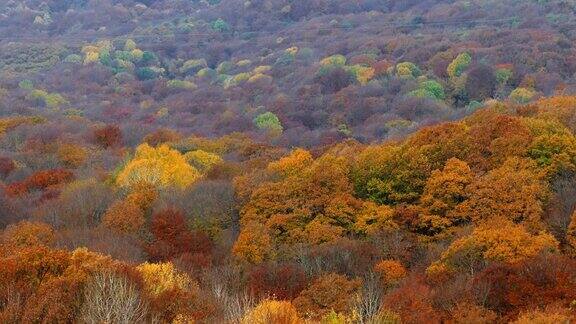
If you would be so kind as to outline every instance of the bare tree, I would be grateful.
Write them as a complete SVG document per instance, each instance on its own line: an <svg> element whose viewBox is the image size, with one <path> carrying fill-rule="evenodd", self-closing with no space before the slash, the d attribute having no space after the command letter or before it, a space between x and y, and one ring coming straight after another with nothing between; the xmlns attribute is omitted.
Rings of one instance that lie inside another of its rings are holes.
<svg viewBox="0 0 576 324"><path fill-rule="evenodd" d="M145 320L147 312L147 304L142 298L138 288L126 278L110 272L103 272L97 274L87 283L84 296L85 300L81 312L81 322L92 324L103 323L139 323Z"/></svg>
<svg viewBox="0 0 576 324"><path fill-rule="evenodd" d="M363 286L361 291L355 295L353 307L354 313L357 314L357 322L361 324L366 323L371 323L371 319L378 315L382 308L382 301L385 291L379 282L379 279L372 271L363 278Z"/></svg>

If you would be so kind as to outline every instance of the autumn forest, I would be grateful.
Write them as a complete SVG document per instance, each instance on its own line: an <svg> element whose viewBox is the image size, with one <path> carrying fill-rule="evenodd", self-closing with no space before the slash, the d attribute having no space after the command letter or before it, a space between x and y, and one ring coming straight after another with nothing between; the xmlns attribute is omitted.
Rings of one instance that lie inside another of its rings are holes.
<svg viewBox="0 0 576 324"><path fill-rule="evenodd" d="M369 324L430 323L475 324L490 323L543 324L576 323L576 0L5 0L0 2L0 323L91 323Z"/></svg>

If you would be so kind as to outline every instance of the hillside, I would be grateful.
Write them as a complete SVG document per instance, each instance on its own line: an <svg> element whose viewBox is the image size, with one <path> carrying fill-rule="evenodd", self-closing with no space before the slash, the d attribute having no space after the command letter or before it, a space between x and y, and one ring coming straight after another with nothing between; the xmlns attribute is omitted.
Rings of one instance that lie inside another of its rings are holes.
<svg viewBox="0 0 576 324"><path fill-rule="evenodd" d="M0 3L0 323L30 323L561 323L576 320L576 86L576 2L569 0L522 1L462 0L399 1L387 0L252 0L11 0Z"/></svg>

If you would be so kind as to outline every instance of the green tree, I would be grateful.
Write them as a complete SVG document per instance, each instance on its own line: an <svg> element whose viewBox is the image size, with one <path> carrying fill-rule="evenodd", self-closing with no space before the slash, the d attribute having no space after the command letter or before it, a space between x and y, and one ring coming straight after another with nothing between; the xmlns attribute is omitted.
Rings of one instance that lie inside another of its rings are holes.
<svg viewBox="0 0 576 324"><path fill-rule="evenodd" d="M280 134L283 130L283 127L279 119L274 113L270 112L266 112L257 116L254 120L254 124L255 124L257 128L275 132L280 132Z"/></svg>

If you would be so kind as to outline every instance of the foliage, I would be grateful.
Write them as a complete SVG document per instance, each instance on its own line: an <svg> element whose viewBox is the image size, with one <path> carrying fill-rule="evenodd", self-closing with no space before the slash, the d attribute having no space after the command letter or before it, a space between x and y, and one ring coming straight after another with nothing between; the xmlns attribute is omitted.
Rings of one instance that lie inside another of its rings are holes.
<svg viewBox="0 0 576 324"><path fill-rule="evenodd" d="M167 291L176 289L183 290L190 289L190 286L194 284L187 275L177 271L172 263L168 262L169 263L145 263L135 267L142 276L144 284L145 290L147 293L153 296L158 296Z"/></svg>
<svg viewBox="0 0 576 324"><path fill-rule="evenodd" d="M401 62L396 65L396 75L401 78L406 79L410 79L415 78L421 75L422 72L418 66L411 62Z"/></svg>
<svg viewBox="0 0 576 324"><path fill-rule="evenodd" d="M121 233L134 234L144 225L145 220L142 211L139 206L129 201L115 201L108 209L104 215L102 221L103 225L112 230Z"/></svg>
<svg viewBox="0 0 576 324"><path fill-rule="evenodd" d="M511 263L515 263L523 260L527 258L533 257L544 251L557 251L558 247L558 243L552 235L544 232L534 235L530 234L522 225L517 225L508 221L503 221L476 227L470 236L459 239L452 243L448 249L442 254L441 259L428 268L429 272L464 270L474 271L474 267L484 261L497 261Z"/></svg>
<svg viewBox="0 0 576 324"><path fill-rule="evenodd" d="M534 91L530 89L529 89L521 87L514 89L510 94L510 99L517 103L521 104L525 104L529 102L535 95Z"/></svg>
<svg viewBox="0 0 576 324"><path fill-rule="evenodd" d="M302 323L295 308L289 301L262 300L255 308L249 312L242 318L241 323L252 324L282 323L283 324L293 324Z"/></svg>
<svg viewBox="0 0 576 324"><path fill-rule="evenodd" d="M57 154L59 159L66 167L73 168L77 168L84 164L88 157L88 154L84 148L78 145L72 144L63 144L59 146Z"/></svg>
<svg viewBox="0 0 576 324"><path fill-rule="evenodd" d="M454 212L457 218L469 217L472 221L479 222L491 218L505 218L517 222L525 222L534 228L538 228L543 212L543 207L549 193L547 184L541 180L541 175L530 160L511 159L506 161L502 167L492 170L469 185L466 191L469 198L458 206Z"/></svg>
<svg viewBox="0 0 576 324"><path fill-rule="evenodd" d="M249 275L248 287L253 295L260 296L272 296L280 300L292 300L306 287L307 281L306 274L299 266L290 264L285 265L269 263L263 263L252 270Z"/></svg>
<svg viewBox="0 0 576 324"><path fill-rule="evenodd" d="M187 162L184 156L177 151L169 148L167 145L162 145L156 148L151 147L147 144L142 144L136 148L134 157L123 169L118 175L116 180L118 184L125 187L129 187L140 182L145 182L160 188L172 186L180 188L185 188L189 186L197 180L199 176L199 172Z"/></svg>
<svg viewBox="0 0 576 324"><path fill-rule="evenodd" d="M283 128L281 123L278 117L274 113L270 112L266 112L259 115L254 119L254 123L258 129L262 129L273 132L282 132Z"/></svg>
<svg viewBox="0 0 576 324"><path fill-rule="evenodd" d="M194 166L197 169L202 173L209 171L212 167L223 162L223 159L219 155L211 153L201 150L196 150L186 153L184 156L190 165Z"/></svg>
<svg viewBox="0 0 576 324"><path fill-rule="evenodd" d="M5 244L14 248L41 246L49 246L53 244L55 240L55 234L53 228L47 224L39 222L22 221L20 222L9 226L2 232L2 242Z"/></svg>
<svg viewBox="0 0 576 324"><path fill-rule="evenodd" d="M425 81L420 84L418 89L414 90L415 91L410 92L411 95L417 97L429 98L439 100L445 99L445 94L443 86L439 82L432 80L428 80L430 81Z"/></svg>
<svg viewBox="0 0 576 324"><path fill-rule="evenodd" d="M447 69L447 73L451 78L460 77L462 74L470 64L472 60L472 58L470 54L465 52L458 55L449 65Z"/></svg>
<svg viewBox="0 0 576 324"><path fill-rule="evenodd" d="M273 244L269 234L268 234L267 230L263 225L256 223L250 223L245 225L239 235L234 244L233 251L234 255L247 262L256 264L273 258L275 253L274 254Z"/></svg>
<svg viewBox="0 0 576 324"><path fill-rule="evenodd" d="M227 32L231 30L231 28L230 26L227 22L220 18L219 18L211 23L211 28L214 30L222 33L223 32Z"/></svg>
<svg viewBox="0 0 576 324"><path fill-rule="evenodd" d="M406 276L407 272L404 266L400 262L393 260L382 260L377 263L374 267L374 271L379 274L383 284L388 285L393 285Z"/></svg>
<svg viewBox="0 0 576 324"><path fill-rule="evenodd" d="M320 61L320 64L324 66L329 65L343 66L347 64L346 63L347 60L345 56L338 54L331 56L325 58Z"/></svg>
<svg viewBox="0 0 576 324"><path fill-rule="evenodd" d="M122 133L119 127L114 125L108 125L95 129L93 134L97 143L101 146L105 148L113 147L119 145L122 139Z"/></svg>
<svg viewBox="0 0 576 324"><path fill-rule="evenodd" d="M344 276L332 273L321 276L317 279L293 301L299 313L306 317L314 319L319 319L333 310L338 313L349 313L352 301L347 297L354 295L361 285L361 279L355 279L349 280Z"/></svg>
<svg viewBox="0 0 576 324"><path fill-rule="evenodd" d="M460 224L466 221L468 214L455 211L457 207L468 199L470 194L467 189L474 179L474 175L467 163L454 158L447 161L443 170L435 170L428 179L421 198L420 203L423 209L423 214L421 218L421 227L430 233L435 233L440 232L450 226Z"/></svg>

